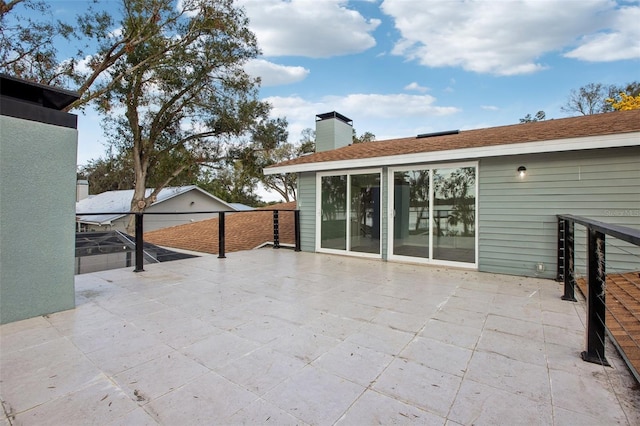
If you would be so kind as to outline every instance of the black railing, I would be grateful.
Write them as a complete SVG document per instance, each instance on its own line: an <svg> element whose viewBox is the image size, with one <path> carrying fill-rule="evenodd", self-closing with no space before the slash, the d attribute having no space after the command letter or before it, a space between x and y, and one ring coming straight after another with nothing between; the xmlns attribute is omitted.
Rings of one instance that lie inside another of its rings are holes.
<svg viewBox="0 0 640 426"><path fill-rule="evenodd" d="M225 222L226 213L241 214L254 214L260 212L273 212L273 249L281 248L280 239L279 212L293 212L294 216L294 247L295 251L301 251L300 239L299 210L289 210L276 209L272 210L227 211L172 212L110 212L76 213L77 217L81 216L120 215L135 215L135 267L134 272L144 272L144 216L151 215L189 215L218 214L218 258L226 258L225 249L225 237L226 235Z"/></svg>
<svg viewBox="0 0 640 426"><path fill-rule="evenodd" d="M586 350L581 353L582 359L586 361L603 365L610 365L605 357L606 309L606 267L605 236L607 235L635 246L640 246L640 230L606 223L582 217L570 215L558 215L558 259L557 280L564 282L564 289L563 300L576 301L575 295L576 275L575 223L586 227L586 257L585 261L587 290L587 317Z"/></svg>

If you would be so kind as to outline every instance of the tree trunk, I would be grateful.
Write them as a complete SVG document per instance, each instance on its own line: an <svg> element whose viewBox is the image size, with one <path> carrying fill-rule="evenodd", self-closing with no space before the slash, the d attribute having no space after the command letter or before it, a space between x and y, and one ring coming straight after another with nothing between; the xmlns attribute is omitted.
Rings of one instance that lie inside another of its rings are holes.
<svg viewBox="0 0 640 426"><path fill-rule="evenodd" d="M130 211L133 213L140 213L145 211L147 207L151 205L153 201L146 198L146 174L140 169L143 167L135 167L135 171L136 179L134 188L134 192L131 203ZM128 221L127 228L127 233L130 235L135 235L135 215L131 214Z"/></svg>

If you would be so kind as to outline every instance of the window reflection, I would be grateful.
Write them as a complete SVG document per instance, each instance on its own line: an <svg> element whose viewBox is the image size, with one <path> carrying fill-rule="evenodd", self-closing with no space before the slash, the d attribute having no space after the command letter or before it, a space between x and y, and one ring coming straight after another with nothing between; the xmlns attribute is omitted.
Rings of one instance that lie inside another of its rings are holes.
<svg viewBox="0 0 640 426"><path fill-rule="evenodd" d="M476 176L474 167L452 169L438 169L433 171L434 198L433 215L433 230L434 238L433 259L475 263L475 214Z"/></svg>
<svg viewBox="0 0 640 426"><path fill-rule="evenodd" d="M350 215L351 222L350 231L350 249L357 252L374 253L380 253L380 174L363 174L361 175L352 175L350 192L351 196Z"/></svg>
<svg viewBox="0 0 640 426"><path fill-rule="evenodd" d="M427 258L429 257L429 170L409 170L394 172L394 246L393 253L398 255Z"/></svg>
<svg viewBox="0 0 640 426"><path fill-rule="evenodd" d="M342 250L346 250L346 194L347 184L346 175L338 176L325 176L321 178L321 247Z"/></svg>

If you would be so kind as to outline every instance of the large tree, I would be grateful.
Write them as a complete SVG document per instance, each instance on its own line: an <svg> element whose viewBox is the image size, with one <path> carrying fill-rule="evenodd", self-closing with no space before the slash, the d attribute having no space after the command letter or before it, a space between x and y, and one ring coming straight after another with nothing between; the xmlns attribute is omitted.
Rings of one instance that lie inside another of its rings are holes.
<svg viewBox="0 0 640 426"><path fill-rule="evenodd" d="M132 211L142 211L153 202L158 192L195 164L216 162L227 159L235 145L258 139L270 123L267 117L271 106L257 99L258 80L250 78L242 69L245 63L259 54L255 37L249 30L246 15L229 0L169 0L122 0L117 16L112 2L102 11L103 3L96 2L71 25L52 21L49 3L36 0L15 0L0 3L1 34L3 43L0 47L0 70L25 78L47 84L61 84L82 95L67 111L93 102L105 116L105 123L115 157L131 165L135 192L132 204ZM61 58L55 47L64 36L76 49L73 55ZM42 20L24 18L33 15L33 9L41 13ZM152 194L144 193L148 183L153 183Z"/></svg>
<svg viewBox="0 0 640 426"><path fill-rule="evenodd" d="M169 22L158 22L159 15L151 13L146 21L141 21L124 32L122 26L118 27L116 17L97 0L87 1L88 7L71 22L63 22L54 18L50 2L39 0L0 0L0 71L28 80L49 85L61 86L78 93L80 98L65 108L65 112L81 108L105 95L128 73L128 69L121 69L121 74L110 72L114 65L137 46L148 42L155 32L152 28L163 27ZM148 7L151 12L159 8L150 1L122 0L121 9L125 15L137 7ZM157 58L149 55L143 62L154 62ZM63 46L65 51L61 53L58 48ZM106 7L112 7L114 3L109 3Z"/></svg>
<svg viewBox="0 0 640 426"><path fill-rule="evenodd" d="M248 21L242 10L234 7L232 0L183 0L177 10L172 0L124 0L125 12L121 24L122 38L129 38L128 34L137 33L144 41L130 46L126 51L107 71L111 88L99 96L99 110L105 114L109 137L119 153L131 155L135 181L131 212L143 211L154 202L160 190L194 164L210 164L228 159L236 145L257 139L271 122L267 118L271 106L257 99L258 80L250 78L242 69L245 63L259 54L255 37L247 28ZM156 182L151 192L145 191L150 181Z"/></svg>
<svg viewBox="0 0 640 426"><path fill-rule="evenodd" d="M21 78L46 84L59 84L65 70L60 65L56 47L56 39L69 39L73 33L73 29L70 25L54 20L48 3L37 0L14 0L8 1L0 0L0 71Z"/></svg>
<svg viewBox="0 0 640 426"><path fill-rule="evenodd" d="M615 103L620 101L622 93L631 96L636 96L640 94L640 82L635 81L622 85L607 85L600 83L590 83L577 89L571 90L566 103L561 108L562 111L573 114L588 115L613 111L612 102L608 102L608 99L613 99Z"/></svg>

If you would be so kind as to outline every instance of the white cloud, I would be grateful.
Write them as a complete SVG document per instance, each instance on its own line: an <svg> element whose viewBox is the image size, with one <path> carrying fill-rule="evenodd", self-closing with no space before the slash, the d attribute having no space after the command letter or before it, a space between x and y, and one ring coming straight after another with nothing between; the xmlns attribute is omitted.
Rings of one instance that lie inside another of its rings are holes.
<svg viewBox="0 0 640 426"><path fill-rule="evenodd" d="M356 130L360 134L368 131L376 135L377 140L390 138L411 136L426 131L432 131L434 124L436 129L441 125L443 117L453 116L462 110L452 106L438 106L434 97L429 95L385 94L351 94L344 96L327 96L316 101L308 101L299 97L270 97L265 99L273 106L271 113L273 117L286 117L289 124L290 142L299 141L301 131L307 128L315 129L315 115L322 113L336 111L352 119ZM396 133L390 134L388 129L392 129Z"/></svg>
<svg viewBox="0 0 640 426"><path fill-rule="evenodd" d="M404 90L412 91L416 91L422 93L426 92L431 89L420 85L416 82L413 82L404 87Z"/></svg>
<svg viewBox="0 0 640 426"><path fill-rule="evenodd" d="M344 97L327 98L342 108L347 114L363 114L370 117L387 118L396 117L419 116L439 116L453 114L460 110L454 107L443 107L433 105L437 99L429 95L417 95L395 94L388 95L374 94L351 94Z"/></svg>
<svg viewBox="0 0 640 426"><path fill-rule="evenodd" d="M619 60L636 59L640 58L640 6L626 7L621 8L616 12L613 25L609 31L605 31L583 37L582 40L582 45L565 54L566 57L595 62L606 62Z"/></svg>
<svg viewBox="0 0 640 426"><path fill-rule="evenodd" d="M297 0L239 0L238 4L244 7L250 20L250 28L254 33L265 56L299 56L321 58L359 53L375 46L376 42L371 34L380 24L379 20L365 18L357 11L347 8L347 0L325 0L319 1Z"/></svg>
<svg viewBox="0 0 640 426"><path fill-rule="evenodd" d="M124 27L120 26L111 31L107 34L108 38L110 38L119 39L123 34L123 28Z"/></svg>
<svg viewBox="0 0 640 426"><path fill-rule="evenodd" d="M260 77L262 82L261 87L284 85L302 81L309 75L310 71L304 67L298 66L289 66L281 65L262 59L256 59L247 63L244 70L250 75L254 77Z"/></svg>
<svg viewBox="0 0 640 426"><path fill-rule="evenodd" d="M481 109L489 111L498 111L499 109L498 107L490 105L483 105L482 104Z"/></svg>
<svg viewBox="0 0 640 426"><path fill-rule="evenodd" d="M186 14L184 15L191 18L198 15L200 9L197 4L197 0L178 0L176 4L176 10L180 12Z"/></svg>
<svg viewBox="0 0 640 426"><path fill-rule="evenodd" d="M394 19L395 25L402 37L396 44L392 52L431 67L461 67L468 71L501 75L527 74L542 70L548 67L538 59L546 53L560 50L574 43L581 35L590 34L610 27L616 14L615 3L609 0L571 1L556 3L536 0L504 1L398 1L385 0L381 6L382 11Z"/></svg>

